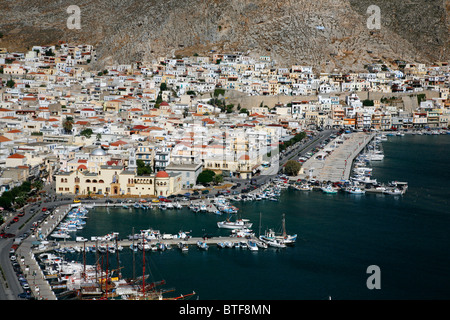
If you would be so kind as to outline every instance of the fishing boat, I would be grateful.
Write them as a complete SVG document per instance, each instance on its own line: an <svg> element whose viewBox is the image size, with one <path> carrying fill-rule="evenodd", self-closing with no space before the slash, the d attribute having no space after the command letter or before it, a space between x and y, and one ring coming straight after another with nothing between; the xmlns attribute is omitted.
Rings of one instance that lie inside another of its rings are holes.
<svg viewBox="0 0 450 320"><path fill-rule="evenodd" d="M223 243L225 244L224 245L228 248L233 248L233 243L228 241L227 241Z"/></svg>
<svg viewBox="0 0 450 320"><path fill-rule="evenodd" d="M339 191L338 190L330 185L325 186L327 187L321 187L321 189L324 193L331 194L335 194Z"/></svg>
<svg viewBox="0 0 450 320"><path fill-rule="evenodd" d="M352 170L358 175L366 176L370 176L372 173L372 168L364 167L357 167Z"/></svg>
<svg viewBox="0 0 450 320"><path fill-rule="evenodd" d="M174 209L174 204L170 203L166 203L166 208L169 209Z"/></svg>
<svg viewBox="0 0 450 320"><path fill-rule="evenodd" d="M277 248L286 248L286 245L279 241L280 240L274 239L268 239L263 236L260 236L260 240L264 242L269 246Z"/></svg>
<svg viewBox="0 0 450 320"><path fill-rule="evenodd" d="M53 233L50 236L54 238L63 239L68 239L72 237L66 232L61 231L57 231Z"/></svg>
<svg viewBox="0 0 450 320"><path fill-rule="evenodd" d="M362 189L358 187L351 187L346 190L346 191L350 193L351 194L365 194L365 190Z"/></svg>
<svg viewBox="0 0 450 320"><path fill-rule="evenodd" d="M255 242L258 247L259 248L263 249L267 249L268 247L268 246L265 242L261 241L255 241Z"/></svg>
<svg viewBox="0 0 450 320"><path fill-rule="evenodd" d="M219 248L225 248L226 247L224 243L222 242L218 242L217 245Z"/></svg>
<svg viewBox="0 0 450 320"><path fill-rule="evenodd" d="M190 205L189 208L194 212L198 212L200 211L200 207L196 205Z"/></svg>
<svg viewBox="0 0 450 320"><path fill-rule="evenodd" d="M217 226L220 228L230 229L234 229L251 228L252 224L253 223L250 223L248 219L239 219L235 221L229 221L229 219L228 219L225 221L217 222Z"/></svg>
<svg viewBox="0 0 450 320"><path fill-rule="evenodd" d="M384 159L384 154L376 152L370 152L366 154L365 153L365 158L370 161L380 161Z"/></svg>
<svg viewBox="0 0 450 320"><path fill-rule="evenodd" d="M297 237L297 234L292 235L288 235L286 231L285 216L283 213L282 218L282 229L281 234L277 234L271 229L268 230L264 235L260 235L259 238L262 241L272 246L278 246L278 244L287 245L294 245L296 241ZM284 246L280 246L278 247L282 247Z"/></svg>
<svg viewBox="0 0 450 320"><path fill-rule="evenodd" d="M188 252L188 245L184 242L179 242L177 245L179 249L183 252Z"/></svg>
<svg viewBox="0 0 450 320"><path fill-rule="evenodd" d="M248 245L249 250L254 251L258 251L259 249L258 245L257 245L256 241L249 240L247 243Z"/></svg>
<svg viewBox="0 0 450 320"><path fill-rule="evenodd" d="M401 190L397 188L392 188L394 189L388 189L384 191L385 194L394 195L401 195L403 194L402 190Z"/></svg>
<svg viewBox="0 0 450 320"><path fill-rule="evenodd" d="M137 245L137 248L140 250L149 250L151 249L151 245L152 244L148 243L144 238L141 243L140 241Z"/></svg>
<svg viewBox="0 0 450 320"><path fill-rule="evenodd" d="M304 183L297 187L298 190L305 191L309 191L313 190L313 187L311 185Z"/></svg>
<svg viewBox="0 0 450 320"><path fill-rule="evenodd" d="M182 205L178 202L174 204L174 208L177 209L182 209Z"/></svg>
<svg viewBox="0 0 450 320"><path fill-rule="evenodd" d="M367 184L377 184L377 180L375 179L371 179L370 177L366 176L357 175L354 177L349 178L353 181L359 182Z"/></svg>
<svg viewBox="0 0 450 320"><path fill-rule="evenodd" d="M209 246L205 243L207 242L197 241L197 247L201 249L202 250L208 250Z"/></svg>

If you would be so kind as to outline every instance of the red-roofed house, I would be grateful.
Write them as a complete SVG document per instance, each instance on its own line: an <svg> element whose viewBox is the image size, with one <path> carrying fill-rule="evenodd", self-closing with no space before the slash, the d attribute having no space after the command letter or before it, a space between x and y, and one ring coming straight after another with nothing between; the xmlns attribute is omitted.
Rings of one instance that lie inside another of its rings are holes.
<svg viewBox="0 0 450 320"><path fill-rule="evenodd" d="M94 109L92 108L83 108L80 112L80 117L84 118L95 117L96 115L96 113Z"/></svg>
<svg viewBox="0 0 450 320"><path fill-rule="evenodd" d="M21 154L17 153L16 153L7 157L5 165L7 167L16 167L25 165L27 160L25 156Z"/></svg>

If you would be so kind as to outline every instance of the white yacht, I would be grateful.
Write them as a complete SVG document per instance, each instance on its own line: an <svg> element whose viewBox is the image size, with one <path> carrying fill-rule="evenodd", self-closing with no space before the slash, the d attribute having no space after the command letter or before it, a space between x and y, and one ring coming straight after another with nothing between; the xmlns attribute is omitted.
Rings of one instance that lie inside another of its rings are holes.
<svg viewBox="0 0 450 320"><path fill-rule="evenodd" d="M217 226L220 228L230 229L234 229L251 228L252 224L253 223L250 223L248 219L239 219L235 221L232 221L234 222L228 220L219 222L217 222Z"/></svg>

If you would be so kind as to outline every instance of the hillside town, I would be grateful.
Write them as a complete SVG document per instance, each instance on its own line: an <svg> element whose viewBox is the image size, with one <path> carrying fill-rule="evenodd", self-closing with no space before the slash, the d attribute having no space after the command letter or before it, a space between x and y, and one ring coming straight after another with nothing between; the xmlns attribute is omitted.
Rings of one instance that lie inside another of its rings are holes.
<svg viewBox="0 0 450 320"><path fill-rule="evenodd" d="M250 179L257 175L262 166L285 152L285 143L300 133L312 134L318 130L341 129L355 131L439 130L449 128L450 102L449 96L450 68L446 62L428 66L400 61L388 63L376 58L363 73L318 73L308 66L296 65L281 67L268 56L254 58L240 52L222 53L211 52L209 56L161 57L151 62L137 62L127 65L111 65L98 70L92 67L97 61L95 48L90 45L73 45L61 43L56 46L34 46L27 52L10 52L0 48L0 158L1 165L0 194L20 185L25 181L42 179L45 183L55 182L56 194L122 196L166 196L188 190L194 186L200 173L208 169L230 178ZM255 98L254 104L235 103L229 92L237 93Z"/></svg>

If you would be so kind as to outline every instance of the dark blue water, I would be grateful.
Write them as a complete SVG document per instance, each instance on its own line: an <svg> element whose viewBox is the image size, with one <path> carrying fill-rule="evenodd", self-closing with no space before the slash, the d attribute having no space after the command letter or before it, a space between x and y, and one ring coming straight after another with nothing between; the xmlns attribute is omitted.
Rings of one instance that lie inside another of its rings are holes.
<svg viewBox="0 0 450 320"><path fill-rule="evenodd" d="M404 196L331 194L285 190L278 203L267 201L237 203L242 217L251 219L257 234L261 216L262 230L281 227L281 215L285 213L288 232L300 235L296 245L282 250L270 249L256 252L234 249L219 249L213 246L205 253L192 246L187 255L175 250L146 254L147 270L155 280L165 279L169 287L174 287L179 295L195 291L201 300L231 300L252 299L265 300L326 299L330 296L334 299L450 299L450 277L448 273L450 262L450 205L450 170L446 167L450 156L450 136L406 136L402 137L389 137L389 141L383 143L385 158L380 162L373 162L373 177L382 182L394 180L409 182L409 189ZM218 229L215 224L226 217L212 214L194 213L186 209L180 210L154 211L98 208L89 213L88 225L78 234L87 237L118 231L123 239L133 231L150 227L168 233L192 230L192 235L200 236L206 232L215 235L226 235L227 231ZM366 283L368 277L367 268L371 265L379 266L381 289L368 289ZM120 264L125 267L122 271L127 278L133 275L132 251L126 248L120 254ZM135 274L142 275L142 253L135 253ZM110 261L114 268L115 256L110 256Z"/></svg>

